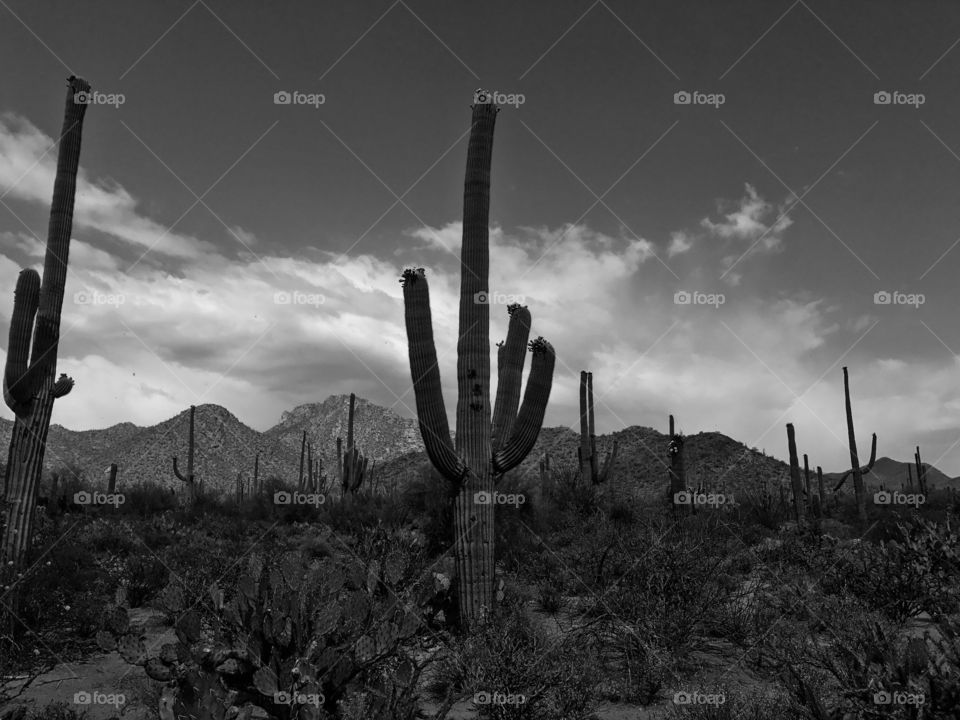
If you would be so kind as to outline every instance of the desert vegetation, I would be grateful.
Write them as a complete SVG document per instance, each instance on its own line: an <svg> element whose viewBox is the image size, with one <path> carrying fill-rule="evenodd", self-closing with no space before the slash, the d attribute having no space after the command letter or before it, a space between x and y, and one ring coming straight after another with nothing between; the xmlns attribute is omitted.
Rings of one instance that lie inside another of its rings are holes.
<svg viewBox="0 0 960 720"><path fill-rule="evenodd" d="M90 85L70 77L43 279L26 269L17 282L3 393L17 420L6 463L0 602L0 701L4 720L129 716L234 720L277 718L520 718L552 720L587 718L960 718L960 543L954 530L959 506L950 488L931 488L917 447L915 490L911 473L901 490L923 502L884 503L893 488L868 486L876 462L877 435L867 465L860 467L847 367L842 371L851 467L835 485L825 479L812 447L801 455L802 429L786 423L789 474L733 489L690 479L689 442L670 416L667 440L651 450L659 483L651 488L616 482L617 441L601 461L595 430L592 372L581 373L577 462L537 456L538 476L515 472L535 448L550 396L557 355L549 341L531 336L530 309L510 304L507 338L497 349L498 387L491 403L489 305L476 299L489 290L489 204L496 105L473 103L465 182L455 437L450 434L433 334L427 270L413 267L401 271L411 376L426 461L400 483L383 483L354 438L354 396L350 396L346 447L337 441L337 469L324 472L317 449L302 434L299 465L282 474L263 472L258 449L250 475L238 475L233 493L214 493L197 471L196 407L190 409L187 445L173 458L167 485L117 481L116 463L105 480L92 469L70 468L44 478L43 456L53 405L74 383L54 377L84 107L72 99ZM70 699L39 706L21 701L53 683L71 689ZM720 458L724 475L735 472L747 453ZM55 681L53 673L63 666L89 669ZM532 362L521 403L522 375L528 351ZM841 494L849 476L854 495Z"/></svg>

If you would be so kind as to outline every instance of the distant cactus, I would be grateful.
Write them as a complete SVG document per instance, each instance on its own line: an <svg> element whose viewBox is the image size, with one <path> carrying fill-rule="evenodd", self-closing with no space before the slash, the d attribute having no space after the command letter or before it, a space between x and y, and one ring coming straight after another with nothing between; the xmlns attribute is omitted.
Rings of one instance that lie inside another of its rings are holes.
<svg viewBox="0 0 960 720"><path fill-rule="evenodd" d="M118 465L116 463L112 463L107 471L108 477L108 482L107 493L111 495L115 493L116 487L116 482L118 469Z"/></svg>
<svg viewBox="0 0 960 720"><path fill-rule="evenodd" d="M917 484L921 494L928 494L927 475L927 468L923 463L921 458L919 445L918 447L917 445L915 453L915 461L917 472Z"/></svg>
<svg viewBox="0 0 960 720"><path fill-rule="evenodd" d="M614 439L612 450L607 453L602 466L600 466L596 448L596 439L594 417L594 406L592 372L581 371L580 380L580 417L581 439L578 455L582 476L594 485L606 483L611 469L616 460L618 449L618 442Z"/></svg>
<svg viewBox="0 0 960 720"><path fill-rule="evenodd" d="M529 311L519 307L510 312L507 340L497 358L502 388L491 416L490 391L489 280L489 224L490 178L494 129L498 109L491 103L474 103L465 177L457 374L458 396L455 444L451 441L433 335L428 282L423 268L405 269L402 279L410 363L421 433L430 462L452 484L455 495L454 504L455 547L458 575L458 603L461 622L468 627L482 620L494 605L494 505L490 500L497 480L527 457L539 434L549 397L555 361L554 347L540 337L528 344L534 356L522 406L514 417L519 402L520 384L529 329Z"/></svg>
<svg viewBox="0 0 960 720"><path fill-rule="evenodd" d="M195 406L191 406L190 411L188 448L187 472L186 476L180 473L178 466L178 460L177 456L173 456L173 468L175 476L182 482L186 484L188 495L188 501L191 503L195 502L199 493L199 489L194 472L195 448Z"/></svg>
<svg viewBox="0 0 960 720"><path fill-rule="evenodd" d="M90 84L72 75L68 80L63 124L60 139L42 280L34 269L23 270L17 279L3 381L4 401L15 415L5 473L0 552L0 590L10 587L4 601L12 616L16 613L18 590L13 587L24 571L32 536L32 525L54 400L68 395L75 382L63 373L55 380L61 320L70 245L83 122L87 104L75 101L76 94L89 92Z"/></svg>
<svg viewBox="0 0 960 720"><path fill-rule="evenodd" d="M786 425L787 430L791 485L794 507L794 516L798 526L804 516L803 505L801 497L803 492L801 483L797 450L794 427L791 422Z"/></svg>
<svg viewBox="0 0 960 720"><path fill-rule="evenodd" d="M307 433L305 429L302 434L298 481L297 488L299 492L303 492L304 488L304 469L305 455L307 444Z"/></svg>
<svg viewBox="0 0 960 720"><path fill-rule="evenodd" d="M860 467L856 443L849 386L848 372L847 367L843 367L844 388L849 447L851 462L851 472L844 475L841 484L848 474L852 473L853 477L857 514L861 522L866 522L867 518L866 507L866 494L863 481L863 474L871 470L875 461L876 445L876 434L873 435L873 447L871 453L871 461L865 469Z"/></svg>
<svg viewBox="0 0 960 720"><path fill-rule="evenodd" d="M354 441L355 393L351 393L349 402L347 448L343 456L342 487L344 493L356 493L365 479L369 458L365 457L355 446Z"/></svg>
<svg viewBox="0 0 960 720"><path fill-rule="evenodd" d="M686 480L684 456L684 436L675 432L675 426L674 415L669 415L669 434L670 440L668 448L669 462L669 499L672 505L674 518L678 519L684 515L684 508L676 502L676 495L686 490ZM694 504L690 504L690 513L694 510Z"/></svg>

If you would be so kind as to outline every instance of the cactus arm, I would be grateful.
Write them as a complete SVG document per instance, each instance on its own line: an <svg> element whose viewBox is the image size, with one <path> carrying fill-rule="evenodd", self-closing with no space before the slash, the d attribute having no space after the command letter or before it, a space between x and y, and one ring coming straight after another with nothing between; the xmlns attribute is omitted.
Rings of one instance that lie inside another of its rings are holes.
<svg viewBox="0 0 960 720"><path fill-rule="evenodd" d="M418 421L427 454L432 463L444 477L453 482L460 482L466 473L465 465L457 456L450 436L449 425L445 409L433 335L428 283L423 269L406 269L402 279L410 363L415 394Z"/></svg>
<svg viewBox="0 0 960 720"><path fill-rule="evenodd" d="M867 465L860 468L861 475L869 473L872 469L876 461L877 441L877 434L873 432L872 439L871 452L870 459ZM849 476L853 474L853 469L852 469L845 472L838 482L834 489L835 492L840 488Z"/></svg>
<svg viewBox="0 0 960 720"><path fill-rule="evenodd" d="M29 353L35 318L39 306L40 278L38 273L31 268L20 272L15 289L13 313L9 333L8 351L4 374L4 401L15 414L25 414L37 388L28 384Z"/></svg>
<svg viewBox="0 0 960 720"><path fill-rule="evenodd" d="M188 479L181 474L178 468L177 460L177 456L173 456L173 468L175 476L181 481L186 483L189 482Z"/></svg>
<svg viewBox="0 0 960 720"><path fill-rule="evenodd" d="M62 372L58 379L54 384L52 391L52 395L56 400L67 395L68 395L75 385L74 380Z"/></svg>
<svg viewBox="0 0 960 720"><path fill-rule="evenodd" d="M530 331L531 317L528 308L514 303L507 308L510 317L506 342L498 348L498 385L494 409L491 441L494 453L500 450L510 436L519 406L522 377Z"/></svg>
<svg viewBox="0 0 960 720"><path fill-rule="evenodd" d="M509 440L500 451L495 453L493 459L493 469L496 474L501 475L517 466L529 453L535 444L542 426L551 390L556 358L553 346L541 337L530 342L533 359L522 406L513 427L513 432Z"/></svg>

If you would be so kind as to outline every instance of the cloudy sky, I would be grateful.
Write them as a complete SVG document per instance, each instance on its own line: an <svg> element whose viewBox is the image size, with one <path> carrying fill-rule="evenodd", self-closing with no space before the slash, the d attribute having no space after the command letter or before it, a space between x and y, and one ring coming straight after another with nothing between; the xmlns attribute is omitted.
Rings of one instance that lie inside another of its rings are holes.
<svg viewBox="0 0 960 720"><path fill-rule="evenodd" d="M55 407L54 421L75 429L160 422L192 404L219 403L260 431L276 423L284 409L349 391L413 417L399 274L404 265L427 267L448 413L454 412L462 182L473 90L481 86L502 95L494 148L491 223L491 291L499 304L518 296L533 312L534 333L553 341L559 357L547 424L576 426L579 371L593 371L600 433L642 424L665 430L669 412L687 433L716 430L785 458L785 422L795 423L800 450L830 471L848 466L841 368L849 365L862 453L876 431L881 455L910 460L914 444L949 475L960 475L960 328L956 321L960 267L960 7L954 2L776 0L631 3L624 0L463 3L435 0L318 3L231 1L40 3L6 0L0 9L0 333L6 338L19 268L41 266L67 75L82 75L101 93L86 117L58 372L73 375L78 386ZM502 303L492 312L492 342L505 335L507 313Z"/></svg>

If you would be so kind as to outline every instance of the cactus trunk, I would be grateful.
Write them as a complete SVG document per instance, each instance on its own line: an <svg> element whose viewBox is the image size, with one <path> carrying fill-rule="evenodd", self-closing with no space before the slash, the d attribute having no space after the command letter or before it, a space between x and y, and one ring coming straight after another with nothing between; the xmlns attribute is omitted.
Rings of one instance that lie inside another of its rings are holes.
<svg viewBox="0 0 960 720"><path fill-rule="evenodd" d="M76 93L89 92L90 86L85 80L71 76L68 85L49 223L42 282L34 270L24 270L18 278L3 380L4 399L16 416L10 444L4 483L0 553L0 596L13 615L17 608L18 588L14 586L24 569L31 540L33 517L54 400L67 395L74 383L64 375L55 380L60 324L66 280L83 121L87 104L75 102Z"/></svg>

